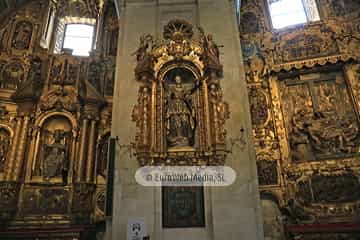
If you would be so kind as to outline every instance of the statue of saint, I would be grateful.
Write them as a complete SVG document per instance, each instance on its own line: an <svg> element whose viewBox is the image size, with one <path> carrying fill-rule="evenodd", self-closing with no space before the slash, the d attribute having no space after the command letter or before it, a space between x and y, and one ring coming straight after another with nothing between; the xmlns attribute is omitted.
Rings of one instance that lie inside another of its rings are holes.
<svg viewBox="0 0 360 240"><path fill-rule="evenodd" d="M62 134L62 130L55 130L54 135L54 143L51 144L46 146L46 154L44 162L43 175L45 178L62 177L65 171L66 172L67 171L66 162L66 145L61 142L63 133Z"/></svg>
<svg viewBox="0 0 360 240"><path fill-rule="evenodd" d="M178 74L175 78L176 83L174 87L170 87L166 101L165 106L165 121L167 142L170 147L175 147L192 146L194 143L193 136L194 138L195 124L195 115L194 108L191 102L191 98L192 90L187 90L183 84L181 78Z"/></svg>

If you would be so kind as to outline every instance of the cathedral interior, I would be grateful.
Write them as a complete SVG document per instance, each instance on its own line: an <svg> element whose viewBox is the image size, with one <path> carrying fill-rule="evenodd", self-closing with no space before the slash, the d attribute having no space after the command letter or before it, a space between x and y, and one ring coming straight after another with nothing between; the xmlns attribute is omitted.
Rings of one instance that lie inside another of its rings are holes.
<svg viewBox="0 0 360 240"><path fill-rule="evenodd" d="M111 217L111 201L106 199L111 192L111 164L112 115L114 86L121 73L116 74L117 57L121 26L121 0L0 0L0 239L9 240L17 239L82 240L105 239L106 219ZM265 240L360 240L360 4L358 0L217 0L231 3L238 26L238 35L242 50L243 72L248 95L262 215ZM133 55L138 61L144 58L141 46ZM140 45L150 41L149 36L143 35ZM213 54L221 57L221 45ZM196 141L189 138L181 141Z"/></svg>

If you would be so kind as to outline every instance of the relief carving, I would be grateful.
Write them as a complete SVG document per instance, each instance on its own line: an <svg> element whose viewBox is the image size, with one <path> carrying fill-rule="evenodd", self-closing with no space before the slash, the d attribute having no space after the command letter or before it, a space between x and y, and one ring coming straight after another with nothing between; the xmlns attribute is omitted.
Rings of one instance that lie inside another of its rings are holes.
<svg viewBox="0 0 360 240"><path fill-rule="evenodd" d="M341 203L352 202L360 200L360 183L358 178L352 173L346 173L338 175L322 175L318 174L314 175L306 181L299 182L299 190L298 195L304 202L309 203Z"/></svg>
<svg viewBox="0 0 360 240"><path fill-rule="evenodd" d="M252 87L249 92L249 96L250 110L252 122L253 126L257 127L265 125L268 119L269 115L268 110L268 106L266 96L261 90L254 87Z"/></svg>
<svg viewBox="0 0 360 240"><path fill-rule="evenodd" d="M43 188L38 189L32 188L27 188L24 192L22 212L26 214L37 215L41 214L45 215L62 214L66 214L68 211L68 207L70 199L69 192L65 190L61 189Z"/></svg>
<svg viewBox="0 0 360 240"><path fill-rule="evenodd" d="M93 201L94 203L95 191L95 185L91 184L83 183L79 183L75 185L74 186L73 199L72 203L72 207L71 207L75 222L80 223L88 223L90 220L90 216L93 210L94 206Z"/></svg>
<svg viewBox="0 0 360 240"><path fill-rule="evenodd" d="M284 51L283 56L284 57L283 61L287 62L289 61L300 60L306 58L317 57L325 55L330 55L338 53L338 49L335 41L333 41L330 37L325 39L317 35L306 35L302 34L289 40L285 41L282 47L282 51Z"/></svg>
<svg viewBox="0 0 360 240"><path fill-rule="evenodd" d="M64 88L60 86L55 86L53 89L43 95L40 99L39 106L42 111L46 111L52 109L62 110L63 109L73 112L77 110L79 101L78 102L78 97L74 89L70 88Z"/></svg>
<svg viewBox="0 0 360 240"><path fill-rule="evenodd" d="M104 1L102 0L76 0L72 1L64 0L59 0L57 4L58 9L60 17L61 16L82 17L93 18L97 18L100 13L102 10L104 5Z"/></svg>
<svg viewBox="0 0 360 240"><path fill-rule="evenodd" d="M257 163L257 169L258 175L259 185L273 185L278 183L278 176L277 167L277 163L276 161L262 160L258 160Z"/></svg>
<svg viewBox="0 0 360 240"><path fill-rule="evenodd" d="M314 77L313 79L303 80L296 79L290 80L285 80L282 90L283 94L283 108L287 114L286 119L289 131L289 142L291 150L292 159L295 161L305 161L328 158L334 156L354 154L358 152L360 142L359 135L358 122L349 97L346 84L344 82L342 73L338 73L334 72L323 75L308 75L309 78ZM340 103L346 101L346 106ZM329 80L325 81L324 78Z"/></svg>
<svg viewBox="0 0 360 240"><path fill-rule="evenodd" d="M18 196L19 190L20 185L18 183L10 182L0 182L0 220L9 220L17 211Z"/></svg>

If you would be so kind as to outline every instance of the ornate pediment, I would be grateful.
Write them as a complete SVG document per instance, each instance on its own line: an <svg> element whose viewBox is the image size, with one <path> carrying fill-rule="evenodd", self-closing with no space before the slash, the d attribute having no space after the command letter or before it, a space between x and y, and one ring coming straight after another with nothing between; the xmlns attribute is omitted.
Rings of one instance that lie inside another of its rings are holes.
<svg viewBox="0 0 360 240"><path fill-rule="evenodd" d="M198 30L199 37L195 39L192 25L183 20L171 20L164 28L164 40L156 40L150 35L144 35L140 37L140 42L139 47L134 54L136 56L138 63L135 72L138 80L144 80L144 76L149 76L153 75L157 76L161 68L172 61L177 62L183 61L186 62L190 62L200 70L202 75L206 72L212 72L219 76L222 74L222 66L219 59L219 46L215 43L211 34L206 35L201 27Z"/></svg>
<svg viewBox="0 0 360 240"><path fill-rule="evenodd" d="M53 109L60 111L64 109L71 112L77 111L79 102L78 98L78 95L75 90L76 89L71 88L67 88L59 86L55 86L55 87L43 95L40 99L39 106L42 111L45 111Z"/></svg>
<svg viewBox="0 0 360 240"><path fill-rule="evenodd" d="M137 81L141 83L138 96L138 102L133 109L132 118L138 128L138 132L136 136L136 149L138 159L141 165L205 165L209 164L213 165L224 164L227 151L225 144L226 140L226 131L224 127L226 121L229 117L229 105L222 100L222 91L220 85L220 79L222 75L222 68L219 57L219 46L214 42L211 34L205 35L203 29L198 29L198 38L194 37L192 25L183 20L172 20L164 28L163 40L156 40L150 35L143 35L140 39L140 45L135 53L137 61L135 72Z"/></svg>

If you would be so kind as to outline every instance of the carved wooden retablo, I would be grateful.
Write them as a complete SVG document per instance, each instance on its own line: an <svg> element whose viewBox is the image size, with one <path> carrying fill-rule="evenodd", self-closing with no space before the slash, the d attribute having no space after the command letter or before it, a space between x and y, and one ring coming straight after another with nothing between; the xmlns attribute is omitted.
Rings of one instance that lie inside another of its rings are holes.
<svg viewBox="0 0 360 240"><path fill-rule="evenodd" d="M140 85L138 96L138 102L133 109L132 118L138 128L138 132L136 136L136 147L137 157L141 165L220 165L224 164L226 153L226 137L225 122L229 117L229 108L227 103L222 100L222 91L220 85L220 80L222 76L222 65L220 64L218 47L214 42L211 34L206 36L203 30L199 28L199 35L195 38L192 25L182 20L172 20L165 26L162 41L155 40L151 35L145 35L140 38L140 45L135 53L137 61L135 72L136 78Z"/></svg>

